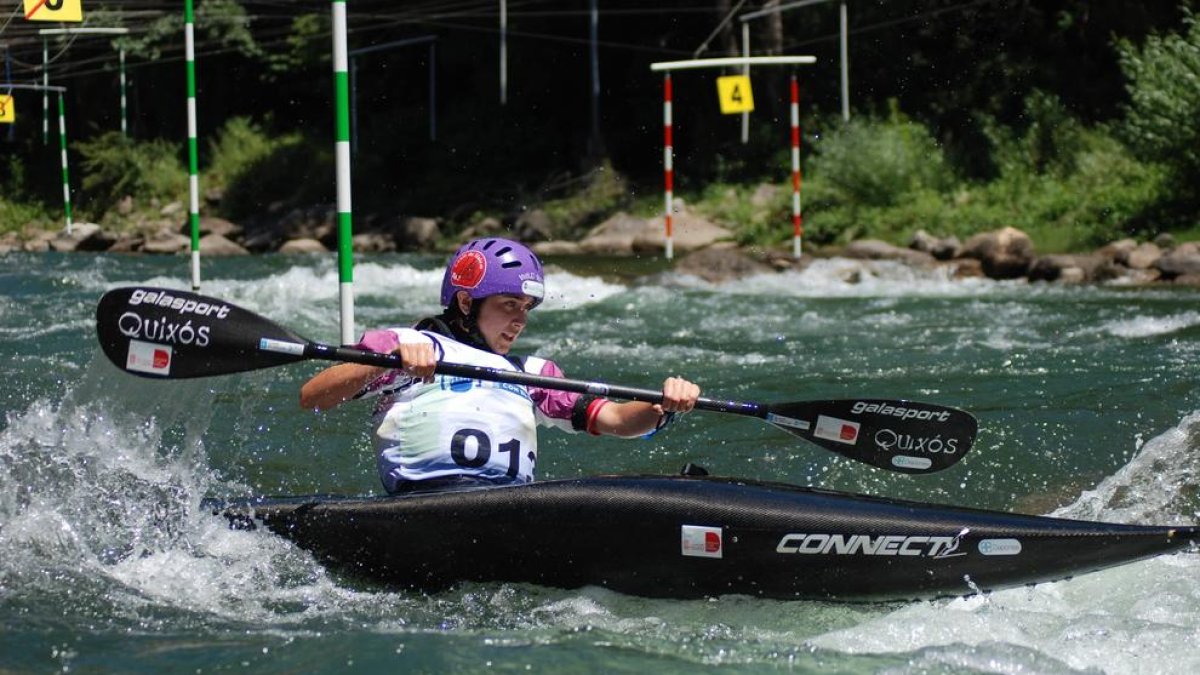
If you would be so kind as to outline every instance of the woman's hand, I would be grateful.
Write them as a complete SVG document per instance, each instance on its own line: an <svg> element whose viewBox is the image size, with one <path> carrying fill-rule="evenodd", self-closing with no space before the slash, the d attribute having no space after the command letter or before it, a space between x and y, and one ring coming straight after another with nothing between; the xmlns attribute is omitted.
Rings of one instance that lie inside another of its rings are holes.
<svg viewBox="0 0 1200 675"><path fill-rule="evenodd" d="M656 406L659 413L685 413L691 411L695 406L696 402L700 395L700 390L699 386L681 377L669 377L664 381L662 389L663 395L663 402Z"/></svg>

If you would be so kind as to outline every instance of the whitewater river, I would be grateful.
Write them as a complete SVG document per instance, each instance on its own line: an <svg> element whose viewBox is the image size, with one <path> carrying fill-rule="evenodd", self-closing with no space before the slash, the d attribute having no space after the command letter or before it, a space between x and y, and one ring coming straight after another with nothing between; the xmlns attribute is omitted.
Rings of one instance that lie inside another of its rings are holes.
<svg viewBox="0 0 1200 675"><path fill-rule="evenodd" d="M227 377L169 382L132 378L110 365L96 346L95 305L105 290L137 282L186 289L185 258L0 254L0 639L0 672L655 672L1196 673L1200 666L1200 554L1179 553L1057 583L970 598L887 604L837 604L726 597L700 601L646 600L597 589L563 590L520 585L469 585L431 596L356 586L326 572L307 554L266 532L235 532L197 507L203 496L329 493L369 494L380 492L368 441L368 403L351 404L319 416L297 409L297 387L320 366L310 363ZM518 349L555 359L571 377L655 388L667 375L684 374L713 396L765 402L861 396L917 399L966 408L981 420L978 441L961 463L939 474L909 477L842 460L756 419L696 412L652 440L622 441L544 431L538 466L541 479L604 473L673 473L690 461L719 474L999 510L1138 523L1200 523L1200 290L1073 287L970 281L880 264L862 268L857 284L845 281L860 264L831 259L799 273L756 277L717 287L673 274L659 261L552 265L546 303L536 311ZM266 257L205 261L203 292L245 306L317 340L337 342L337 275L332 258ZM439 257L380 256L362 259L355 270L359 326L406 323L436 309Z"/></svg>

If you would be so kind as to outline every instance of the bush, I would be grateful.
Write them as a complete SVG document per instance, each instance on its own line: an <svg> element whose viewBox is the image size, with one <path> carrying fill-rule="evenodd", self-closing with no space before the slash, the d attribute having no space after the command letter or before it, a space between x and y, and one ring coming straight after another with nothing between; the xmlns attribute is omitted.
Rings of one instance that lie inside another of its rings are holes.
<svg viewBox="0 0 1200 675"><path fill-rule="evenodd" d="M186 201L188 187L186 173L177 155L178 146L162 140L135 141L113 130L91 140L77 142L75 146L83 157L83 171L82 186L86 195L93 203L92 210L99 214L106 212L128 195L140 200Z"/></svg>
<svg viewBox="0 0 1200 675"><path fill-rule="evenodd" d="M331 203L334 199L334 161L332 151L327 144L308 143L296 134L269 141L265 151L239 154L237 158L214 159L214 164L233 174L225 177L226 183L221 205L222 214L234 220L250 218L291 206L304 206L322 203Z"/></svg>
<svg viewBox="0 0 1200 675"><path fill-rule="evenodd" d="M838 202L866 207L886 207L902 203L909 194L930 190L937 192L948 188L954 183L954 177L940 148L925 127L904 117L894 106L888 119L880 121L857 117L813 145L816 155L810 163L810 176L820 180Z"/></svg>
<svg viewBox="0 0 1200 675"><path fill-rule="evenodd" d="M1194 205L1200 201L1200 77L1200 23L1188 12L1184 19L1189 29L1185 35L1151 36L1140 49L1125 40L1117 43L1121 68L1129 82L1127 86L1131 101L1126 110L1126 117L1119 131L1141 158L1162 163L1169 171L1175 188Z"/></svg>

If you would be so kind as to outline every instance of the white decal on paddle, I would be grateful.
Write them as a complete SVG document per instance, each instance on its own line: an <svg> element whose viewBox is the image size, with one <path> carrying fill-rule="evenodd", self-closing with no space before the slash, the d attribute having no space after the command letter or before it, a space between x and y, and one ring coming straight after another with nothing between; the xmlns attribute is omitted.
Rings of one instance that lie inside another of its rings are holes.
<svg viewBox="0 0 1200 675"><path fill-rule="evenodd" d="M125 370L142 372L159 375L169 375L173 349L167 345L162 345L130 339Z"/></svg>
<svg viewBox="0 0 1200 675"><path fill-rule="evenodd" d="M681 525L681 552L683 556L712 558L723 558L723 544L722 529L718 527L712 527L689 525Z"/></svg>
<svg viewBox="0 0 1200 675"><path fill-rule="evenodd" d="M858 439L860 426L858 423L819 414L814 432L815 437L851 445L855 445Z"/></svg>
<svg viewBox="0 0 1200 675"><path fill-rule="evenodd" d="M811 425L808 421L794 418L774 413L767 413L766 420L771 423L782 426L804 430L808 430Z"/></svg>
<svg viewBox="0 0 1200 675"><path fill-rule="evenodd" d="M302 356L304 352L305 345L297 343L287 342L266 338L260 338L259 350L293 355Z"/></svg>

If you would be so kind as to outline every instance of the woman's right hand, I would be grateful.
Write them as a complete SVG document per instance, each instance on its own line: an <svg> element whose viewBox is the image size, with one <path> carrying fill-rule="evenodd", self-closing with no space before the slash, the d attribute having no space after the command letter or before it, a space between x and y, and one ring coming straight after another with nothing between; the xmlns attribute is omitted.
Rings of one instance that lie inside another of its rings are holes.
<svg viewBox="0 0 1200 675"><path fill-rule="evenodd" d="M399 354L403 364L402 372L413 378L427 382L431 382L438 362L432 342L426 339L418 342L401 342L392 353Z"/></svg>

